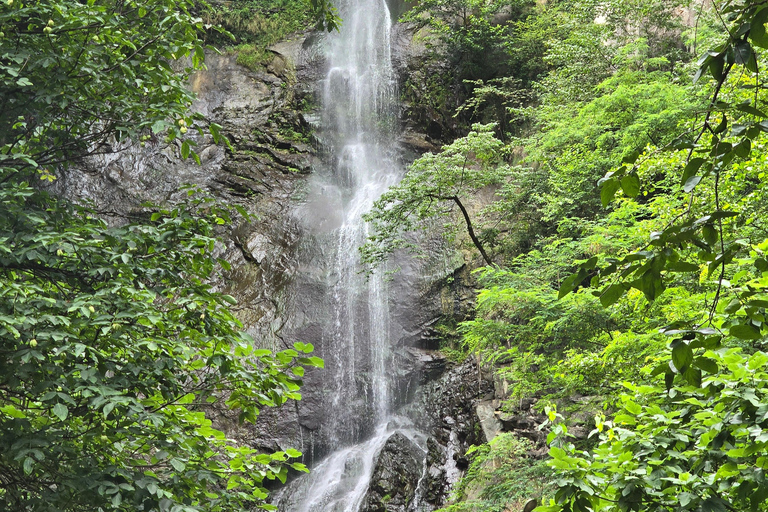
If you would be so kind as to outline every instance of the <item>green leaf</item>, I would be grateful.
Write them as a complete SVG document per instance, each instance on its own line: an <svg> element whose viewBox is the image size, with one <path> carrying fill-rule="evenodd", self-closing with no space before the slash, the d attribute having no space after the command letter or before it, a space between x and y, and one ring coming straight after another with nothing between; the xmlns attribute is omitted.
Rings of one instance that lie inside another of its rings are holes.
<svg viewBox="0 0 768 512"><path fill-rule="evenodd" d="M747 367L752 371L758 370L764 366L768 363L768 355L763 352L757 352L751 355Z"/></svg>
<svg viewBox="0 0 768 512"><path fill-rule="evenodd" d="M699 270L699 266L695 264L683 261L673 262L668 261L666 265L667 270L675 272L694 272Z"/></svg>
<svg viewBox="0 0 768 512"><path fill-rule="evenodd" d="M721 498L715 496L711 496L702 502L700 506L701 512L727 512L729 507L728 508L728 503Z"/></svg>
<svg viewBox="0 0 768 512"><path fill-rule="evenodd" d="M28 475L32 473L34 465L35 462L33 458L29 457L26 457L23 463L23 469L24 473Z"/></svg>
<svg viewBox="0 0 768 512"><path fill-rule="evenodd" d="M697 387L701 387L702 383L702 372L698 369L692 366L688 366L683 373L683 376L690 385Z"/></svg>
<svg viewBox="0 0 768 512"><path fill-rule="evenodd" d="M613 199L616 193L619 189L620 185L619 181L615 179L610 179L603 184L601 191L601 200L603 207L607 207Z"/></svg>
<svg viewBox="0 0 768 512"><path fill-rule="evenodd" d="M629 401L624 404L624 407L627 411L636 416L639 415L642 411L642 407L638 404L634 402L630 401Z"/></svg>
<svg viewBox="0 0 768 512"><path fill-rule="evenodd" d="M691 159L687 164L684 169L681 179L681 184L684 185L691 177L695 175L704 163L705 159L700 157L696 157Z"/></svg>
<svg viewBox="0 0 768 512"><path fill-rule="evenodd" d="M64 404L58 403L53 406L52 410L53 414L57 417L62 421L66 420L69 412L67 407Z"/></svg>
<svg viewBox="0 0 768 512"><path fill-rule="evenodd" d="M181 156L183 159L187 159L189 157L191 148L189 143L186 139L182 142L181 149Z"/></svg>
<svg viewBox="0 0 768 512"><path fill-rule="evenodd" d="M709 216L711 220L717 220L725 218L731 218L739 216L739 212L718 210L710 214Z"/></svg>
<svg viewBox="0 0 768 512"><path fill-rule="evenodd" d="M755 59L755 55L749 42L741 40L736 43L735 48L735 60L737 64L743 65L752 72L756 72L758 68L754 65Z"/></svg>
<svg viewBox="0 0 768 512"><path fill-rule="evenodd" d="M309 358L308 359L308 365L314 367L320 368L324 368L324 361L323 359L319 357L314 356Z"/></svg>
<svg viewBox="0 0 768 512"><path fill-rule="evenodd" d="M215 123L211 123L209 126L210 131L212 135L214 142L218 144L219 143L221 139L221 135L220 130L221 130L221 126Z"/></svg>
<svg viewBox="0 0 768 512"><path fill-rule="evenodd" d="M162 132L167 128L168 124L165 120L157 120L152 124L151 128L152 132L156 134L160 134Z"/></svg>
<svg viewBox="0 0 768 512"><path fill-rule="evenodd" d="M751 151L751 142L749 138L744 138L739 144L734 147L734 151L736 155L742 158L747 158Z"/></svg>
<svg viewBox="0 0 768 512"><path fill-rule="evenodd" d="M727 117L724 113L721 120L721 121L715 129L714 127L713 133L718 134L722 133L726 130L728 125Z"/></svg>
<svg viewBox="0 0 768 512"><path fill-rule="evenodd" d="M764 118L768 118L768 117L765 113L749 103L742 104L736 105L736 108L741 111L748 114L754 115L758 117Z"/></svg>
<svg viewBox="0 0 768 512"><path fill-rule="evenodd" d="M675 374L671 371L667 371L665 374L665 386L667 390L671 389L674 383Z"/></svg>
<svg viewBox="0 0 768 512"><path fill-rule="evenodd" d="M708 67L711 74L713 78L717 81L722 80L724 68L725 63L724 54L719 54L715 56L711 56L708 63Z"/></svg>
<svg viewBox="0 0 768 512"><path fill-rule="evenodd" d="M672 361L676 369L681 373L690 365L693 360L693 353L689 345L683 342L681 342L672 348Z"/></svg>
<svg viewBox="0 0 768 512"><path fill-rule="evenodd" d="M706 373L714 374L718 373L719 369L717 363L709 358L703 357L698 357L693 361L693 365L702 370L708 372Z"/></svg>
<svg viewBox="0 0 768 512"><path fill-rule="evenodd" d="M763 48L768 48L768 38L766 34L765 24L768 19L768 10L764 8L758 10L751 22L751 29L749 35L750 40L757 46Z"/></svg>
<svg viewBox="0 0 768 512"><path fill-rule="evenodd" d="M615 303L624 295L625 289L623 285L619 284L613 284L604 289L600 296L600 302L603 307L607 307Z"/></svg>
<svg viewBox="0 0 768 512"><path fill-rule="evenodd" d="M620 178L620 185L624 193L629 197L636 197L640 192L640 186L641 188L640 180L638 175L634 173Z"/></svg>
<svg viewBox="0 0 768 512"><path fill-rule="evenodd" d="M741 339L750 340L756 340L762 338L760 330L755 327L750 323L748 324L739 324L732 326L729 330L729 334L734 337Z"/></svg>
<svg viewBox="0 0 768 512"><path fill-rule="evenodd" d="M635 163L639 157L641 153L638 151L633 151L633 152L626 156L622 159L622 163L626 164L631 165Z"/></svg>
<svg viewBox="0 0 768 512"><path fill-rule="evenodd" d="M702 178L701 176L692 176L685 182L683 188L684 192L689 193L693 191L697 185L701 182Z"/></svg>
<svg viewBox="0 0 768 512"><path fill-rule="evenodd" d="M20 419L26 418L26 414L18 409L12 404L8 404L0 408L0 412L10 417Z"/></svg>
<svg viewBox="0 0 768 512"><path fill-rule="evenodd" d="M740 300L736 298L735 298L730 301L730 303L724 308L724 312L730 314L736 313L740 308L741 310L742 305Z"/></svg>

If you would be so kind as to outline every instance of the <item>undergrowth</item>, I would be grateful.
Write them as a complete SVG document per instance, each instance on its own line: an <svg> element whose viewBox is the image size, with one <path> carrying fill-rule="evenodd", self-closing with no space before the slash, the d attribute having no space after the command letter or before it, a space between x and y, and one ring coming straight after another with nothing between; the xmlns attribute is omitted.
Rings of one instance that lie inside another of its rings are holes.
<svg viewBox="0 0 768 512"><path fill-rule="evenodd" d="M509 432L500 434L487 444L472 447L467 453L473 458L466 474L455 489L451 504L436 512L503 512L507 510L522 510L525 503L532 499L538 499L547 494L549 488L547 482L551 472L542 460L535 459L530 455L533 445L531 441L517 437L514 433Z"/></svg>
<svg viewBox="0 0 768 512"><path fill-rule="evenodd" d="M214 32L209 33L210 43L237 53L237 62L253 70L257 69L271 61L273 54L267 48L288 38L293 34L309 28L311 24L311 18L305 3L300 0L238 0L225 5L212 5L203 9L201 13L204 23L215 26L221 26L232 34L233 38L231 39Z"/></svg>

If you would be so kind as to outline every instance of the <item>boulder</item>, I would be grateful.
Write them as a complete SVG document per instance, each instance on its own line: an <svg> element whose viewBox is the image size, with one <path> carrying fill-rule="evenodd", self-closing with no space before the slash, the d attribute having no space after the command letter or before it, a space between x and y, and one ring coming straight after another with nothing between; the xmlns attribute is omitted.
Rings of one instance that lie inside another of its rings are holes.
<svg viewBox="0 0 768 512"><path fill-rule="evenodd" d="M368 490L363 500L360 512L405 512L415 495L417 486L421 477L423 452L410 440L400 432L395 432L388 439L378 455Z"/></svg>
<svg viewBox="0 0 768 512"><path fill-rule="evenodd" d="M491 441L498 433L502 431L502 424L496 416L495 413L495 407L492 400L484 400L477 403L476 408L476 413L487 442Z"/></svg>

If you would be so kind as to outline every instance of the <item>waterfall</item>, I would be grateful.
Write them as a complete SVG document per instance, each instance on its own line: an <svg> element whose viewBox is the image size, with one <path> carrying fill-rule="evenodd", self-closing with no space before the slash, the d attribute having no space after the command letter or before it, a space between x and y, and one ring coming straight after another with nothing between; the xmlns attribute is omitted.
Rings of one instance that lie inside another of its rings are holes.
<svg viewBox="0 0 768 512"><path fill-rule="evenodd" d="M325 366L333 374L332 407L333 413L329 427L337 446L358 442L369 434L365 428L381 423L389 411L389 381L387 377L388 341L388 310L386 284L378 273L368 278L360 274L358 248L366 240L368 229L361 217L384 191L397 180L400 166L394 156L395 86L391 60L389 39L391 20L385 0L358 0L352 5L342 7L343 25L339 33L332 34L328 45L330 69L323 87L323 115L322 128L329 141L332 169L331 180L339 187L341 195L341 225L336 229L335 252L332 269L335 280L332 290L332 309L334 317L329 343L324 344L330 365ZM357 409L354 414L344 414L354 403Z"/></svg>
<svg viewBox="0 0 768 512"><path fill-rule="evenodd" d="M327 457L313 467L311 474L299 478L277 493L276 503L281 512L357 512L363 502L377 455L393 431L399 431L423 447L424 437L411 427L409 421L394 414L396 384L392 359L388 283L380 270L370 277L360 274L358 248L368 236L368 227L361 217L381 194L401 177L403 166L396 156L397 94L390 49L391 16L385 0L348 0L348 4L339 6L343 24L339 32L328 35L326 41L328 72L322 86L323 107L319 130L327 148L327 168L316 170L303 211L305 224L318 241L312 252L325 270L316 280L324 281L323 290L311 298L298 298L307 317L314 317L321 333L313 332L326 366L319 383L304 384L322 386L322 407L324 414L318 432L325 432ZM321 287L307 285L307 290Z"/></svg>

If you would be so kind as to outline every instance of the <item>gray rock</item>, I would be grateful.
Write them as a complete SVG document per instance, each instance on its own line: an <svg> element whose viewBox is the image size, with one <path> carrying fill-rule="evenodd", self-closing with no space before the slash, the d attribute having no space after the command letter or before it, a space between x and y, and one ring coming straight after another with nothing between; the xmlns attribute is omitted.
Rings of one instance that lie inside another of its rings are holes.
<svg viewBox="0 0 768 512"><path fill-rule="evenodd" d="M495 413L495 407L492 400L484 400L477 403L476 408L476 413L484 434L487 443L497 436L502 430L502 424L496 416Z"/></svg>
<svg viewBox="0 0 768 512"><path fill-rule="evenodd" d="M434 438L430 437L427 440L427 466L425 475L423 495L423 500L436 507L441 507L446 501L450 484L448 480L447 469L447 464L448 460L445 448L438 443Z"/></svg>
<svg viewBox="0 0 768 512"><path fill-rule="evenodd" d="M416 445L400 432L394 432L387 441L379 454L372 476L370 485L359 512L405 512L414 497L417 485L421 476L423 452Z"/></svg>

